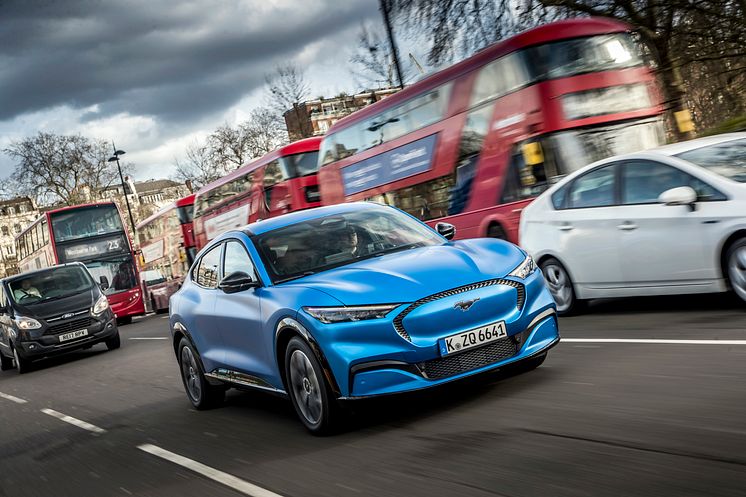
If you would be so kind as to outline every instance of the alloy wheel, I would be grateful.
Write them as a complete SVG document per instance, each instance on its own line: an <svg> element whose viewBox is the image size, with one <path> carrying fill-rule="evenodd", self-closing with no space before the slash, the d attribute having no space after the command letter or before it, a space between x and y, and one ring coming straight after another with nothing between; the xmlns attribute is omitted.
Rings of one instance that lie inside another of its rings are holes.
<svg viewBox="0 0 746 497"><path fill-rule="evenodd" d="M303 351L299 350L294 350L290 359L290 384L299 409L307 422L313 425L319 422L322 416L322 399L321 386L314 369L309 359Z"/></svg>
<svg viewBox="0 0 746 497"><path fill-rule="evenodd" d="M742 300L746 301L746 245L741 245L733 250L730 254L728 262L728 273L730 282L734 291Z"/></svg>
<svg viewBox="0 0 746 497"><path fill-rule="evenodd" d="M183 347L181 353L181 368L187 392L193 401L198 404L201 399L202 393L201 383L199 376L200 372L195 358L189 347Z"/></svg>
<svg viewBox="0 0 746 497"><path fill-rule="evenodd" d="M564 312L570 309L573 304L574 297L571 280L563 267L558 263L551 261L544 265L542 269L544 273L548 288L556 303L558 312Z"/></svg>

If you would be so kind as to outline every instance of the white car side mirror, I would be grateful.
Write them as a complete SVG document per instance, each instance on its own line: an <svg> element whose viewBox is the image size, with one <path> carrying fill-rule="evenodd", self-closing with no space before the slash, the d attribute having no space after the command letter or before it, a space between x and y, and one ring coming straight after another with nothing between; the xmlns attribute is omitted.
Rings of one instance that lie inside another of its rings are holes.
<svg viewBox="0 0 746 497"><path fill-rule="evenodd" d="M658 202L668 206L685 205L693 206L697 200L697 194L695 190L688 186L684 186L680 187L676 187L662 192L658 198Z"/></svg>

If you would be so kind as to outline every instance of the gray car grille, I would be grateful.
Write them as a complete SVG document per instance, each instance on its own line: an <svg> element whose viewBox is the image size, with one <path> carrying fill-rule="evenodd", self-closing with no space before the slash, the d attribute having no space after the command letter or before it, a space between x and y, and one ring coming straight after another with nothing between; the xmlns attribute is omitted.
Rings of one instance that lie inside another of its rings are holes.
<svg viewBox="0 0 746 497"><path fill-rule="evenodd" d="M457 354L436 359L422 363L418 366L428 379L438 379L452 376L469 371L512 357L518 352L520 345L511 337L507 337L484 346Z"/></svg>
<svg viewBox="0 0 746 497"><path fill-rule="evenodd" d="M82 318L69 321L51 326L45 331L44 335L56 335L69 332L74 331L80 330L86 328L91 324L93 320L90 316L87 316Z"/></svg>
<svg viewBox="0 0 746 497"><path fill-rule="evenodd" d="M513 280L501 279L492 279L463 286L437 293L418 300L410 305L394 318L393 324L397 333L405 339L411 342L411 337L405 329L403 325L403 321L406 316L420 306L433 301L450 296L493 285L506 285L515 288L517 292L516 307L521 310L525 301L525 289L524 285Z"/></svg>

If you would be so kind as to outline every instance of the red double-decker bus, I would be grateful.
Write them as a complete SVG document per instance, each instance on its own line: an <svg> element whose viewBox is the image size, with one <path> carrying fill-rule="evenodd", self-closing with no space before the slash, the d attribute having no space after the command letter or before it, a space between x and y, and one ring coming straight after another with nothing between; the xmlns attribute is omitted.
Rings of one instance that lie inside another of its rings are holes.
<svg viewBox="0 0 746 497"><path fill-rule="evenodd" d="M146 305L156 312L168 309L170 296L180 288L183 278L194 259L196 252L192 227L194 193L167 205L137 225L142 267L141 274Z"/></svg>
<svg viewBox="0 0 746 497"><path fill-rule="evenodd" d="M205 186L196 193L194 213L194 232L197 249L201 249L207 242L224 231L245 225L258 219L262 219L294 211L320 206L319 188L316 175L318 166L318 154L321 137L311 137L286 145L234 171L222 178Z"/></svg>
<svg viewBox="0 0 746 497"><path fill-rule="evenodd" d="M139 281L139 275L131 242L125 229L121 214L115 203L110 201L51 210L43 214L16 238L16 250L19 255L21 272L74 261L84 263L94 277L101 282L110 304L120 324L130 323L133 316L142 315L145 311Z"/></svg>
<svg viewBox="0 0 746 497"><path fill-rule="evenodd" d="M627 25L608 19L588 18L557 22L530 30L489 47L467 59L426 78L335 123L325 136L321 147L319 181L323 205L346 201L371 200L392 204L431 224L443 221L457 226L457 237L493 236L517 242L520 213L524 206L559 177L602 157L658 146L664 139L659 92L653 75L641 57Z"/></svg>

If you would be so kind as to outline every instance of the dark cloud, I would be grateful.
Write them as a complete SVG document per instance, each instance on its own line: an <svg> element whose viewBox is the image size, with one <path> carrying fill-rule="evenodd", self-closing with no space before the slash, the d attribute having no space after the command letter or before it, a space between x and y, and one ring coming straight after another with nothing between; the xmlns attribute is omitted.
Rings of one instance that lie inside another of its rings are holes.
<svg viewBox="0 0 746 497"><path fill-rule="evenodd" d="M97 104L97 111L84 115L85 120L120 112L154 116L164 122L176 122L220 112L263 84L263 76L279 61L295 56L308 45L377 15L377 2L372 0L240 1L215 0L186 2L142 0L114 1L92 0L28 0L0 1L0 121L61 105L84 109Z"/></svg>

